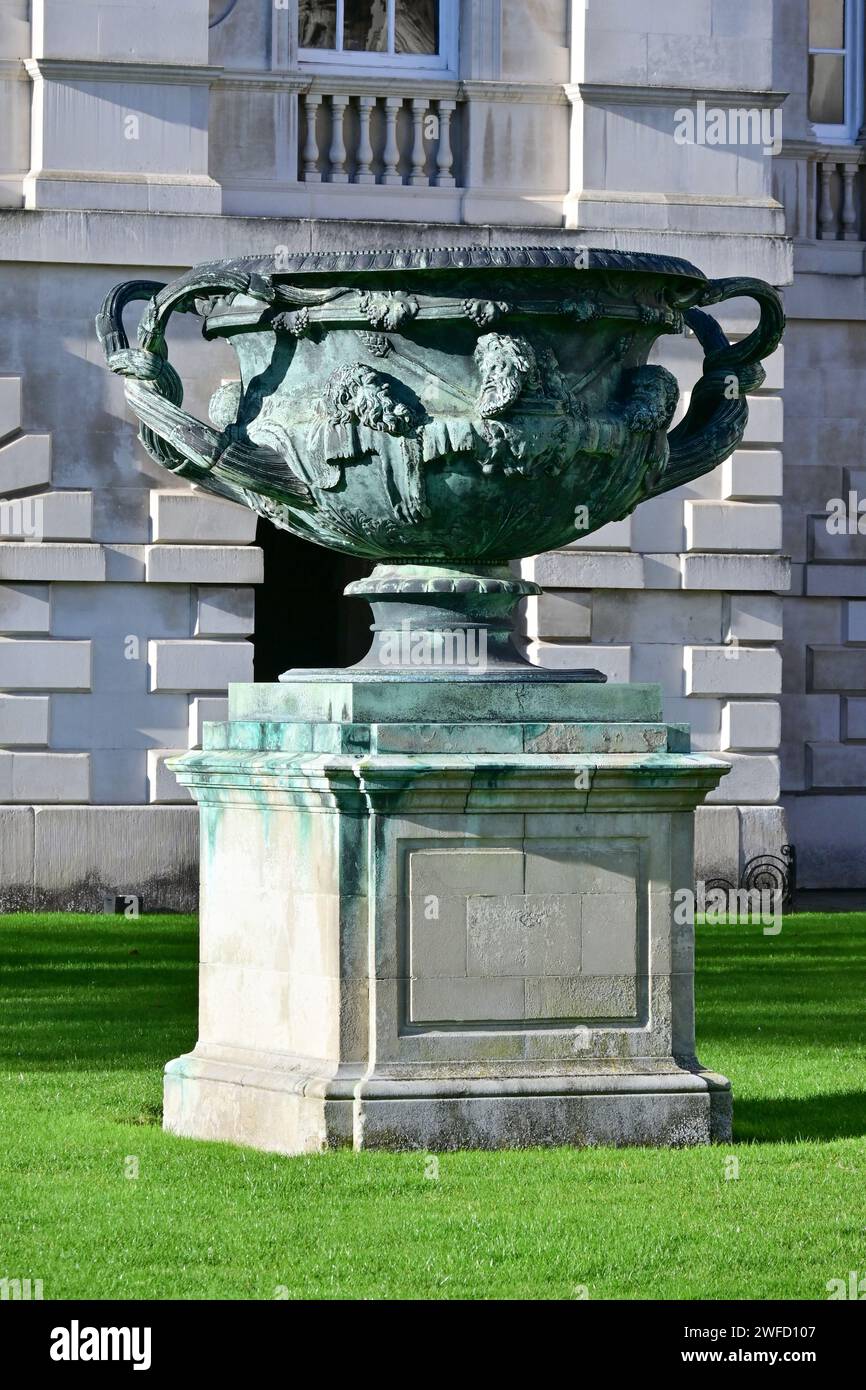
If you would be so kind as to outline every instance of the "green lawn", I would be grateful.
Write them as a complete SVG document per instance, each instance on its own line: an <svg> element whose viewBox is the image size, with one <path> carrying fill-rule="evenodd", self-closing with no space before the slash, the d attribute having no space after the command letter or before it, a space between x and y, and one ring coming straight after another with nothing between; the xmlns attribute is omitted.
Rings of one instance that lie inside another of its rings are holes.
<svg viewBox="0 0 866 1390"><path fill-rule="evenodd" d="M700 1058L734 1080L736 1144L700 1150L565 1150L440 1156L438 1181L425 1176L425 1156L337 1153L291 1160L165 1136L159 1127L162 1064L195 1042L195 929L191 918L0 917L0 1277L42 1278L45 1297L272 1298L280 1285L293 1297L570 1299L585 1285L591 1298L826 1298L826 1282L866 1268L866 914L787 917L780 937L765 937L758 926L699 927L698 1005ZM739 1160L739 1178L726 1179L731 1154ZM137 1159L138 1178L126 1177L129 1157Z"/></svg>

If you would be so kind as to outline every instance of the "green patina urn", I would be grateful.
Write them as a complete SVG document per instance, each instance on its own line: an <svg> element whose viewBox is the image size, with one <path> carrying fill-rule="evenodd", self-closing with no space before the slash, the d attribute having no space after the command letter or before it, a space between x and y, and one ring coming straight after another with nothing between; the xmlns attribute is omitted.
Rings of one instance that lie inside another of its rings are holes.
<svg viewBox="0 0 866 1390"><path fill-rule="evenodd" d="M749 416L746 395L765 379L760 363L780 341L784 320L778 293L762 281L744 278L711 281L687 261L571 246L558 248L456 248L245 259L201 265L167 285L133 280L112 290L96 322L110 370L122 374L144 447L162 465L210 492L244 504L295 535L374 562L373 574L346 590L371 602L375 618L368 670L426 664L406 657L405 633L426 638L431 659L443 657L445 637L457 630L484 636L486 670L532 672L511 644L512 609L538 586L514 577L510 561L567 544L631 512L640 502L709 472L739 446ZM182 409L183 387L168 359L165 331L175 311L200 316L204 338L229 337L239 358L239 380L215 391L206 425ZM704 368L683 421L669 432L679 393L672 373L647 361L656 339L693 330L705 351ZM732 344L704 307L739 295L755 298L761 311L756 330ZM133 349L123 328L123 310L133 300L147 300ZM474 663L452 650L454 675Z"/></svg>

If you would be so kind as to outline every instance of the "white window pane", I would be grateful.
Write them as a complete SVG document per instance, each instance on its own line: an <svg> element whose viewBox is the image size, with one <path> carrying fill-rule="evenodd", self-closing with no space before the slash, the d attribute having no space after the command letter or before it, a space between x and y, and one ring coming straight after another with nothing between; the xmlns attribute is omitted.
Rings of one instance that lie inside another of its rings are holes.
<svg viewBox="0 0 866 1390"><path fill-rule="evenodd" d="M845 123L844 79L844 58L838 55L817 54L810 56L809 119L820 124L841 125Z"/></svg>
<svg viewBox="0 0 866 1390"><path fill-rule="evenodd" d="M336 49L337 0L299 0L299 44L301 48Z"/></svg>
<svg viewBox="0 0 866 1390"><path fill-rule="evenodd" d="M438 0L396 0L395 29L395 52L407 54L437 54L439 46L439 7Z"/></svg>
<svg viewBox="0 0 866 1390"><path fill-rule="evenodd" d="M344 9L344 31L343 46L345 51L362 51L374 53L384 53L388 51L388 15L387 0L345 0Z"/></svg>
<svg viewBox="0 0 866 1390"><path fill-rule="evenodd" d="M845 47L845 0L810 0L809 15L809 45L811 49L820 48L841 49Z"/></svg>

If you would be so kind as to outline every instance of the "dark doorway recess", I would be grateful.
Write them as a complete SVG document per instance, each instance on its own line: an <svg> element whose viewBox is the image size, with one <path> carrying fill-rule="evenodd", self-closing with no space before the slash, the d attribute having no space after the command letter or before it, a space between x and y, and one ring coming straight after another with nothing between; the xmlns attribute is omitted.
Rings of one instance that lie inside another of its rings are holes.
<svg viewBox="0 0 866 1390"><path fill-rule="evenodd" d="M364 600L343 598L343 589L348 583L371 573L371 563L342 555L297 538L262 519L258 522L256 542L264 551L264 583L256 588L254 647L254 679L259 682L275 682L283 671L294 668L344 667L360 660L371 646L371 610Z"/></svg>

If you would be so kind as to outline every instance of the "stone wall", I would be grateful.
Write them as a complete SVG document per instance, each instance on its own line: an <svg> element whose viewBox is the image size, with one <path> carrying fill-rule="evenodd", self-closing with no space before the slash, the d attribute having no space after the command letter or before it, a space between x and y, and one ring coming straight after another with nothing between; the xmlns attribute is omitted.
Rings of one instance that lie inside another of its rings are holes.
<svg viewBox="0 0 866 1390"><path fill-rule="evenodd" d="M774 162L776 195L785 204L788 230L794 239L794 282L786 294L785 484L783 544L792 561L791 589L784 606L781 789L791 838L798 848L800 880L805 887L862 888L866 880L866 730L862 717L866 679L863 614L866 609L866 538L859 533L856 507L866 496L866 434L862 389L866 367L866 222L862 178L863 143L823 150L808 124L807 4L801 0L777 6L774 57L777 84L790 94L785 103L785 142L781 158ZM833 498L848 504L850 491L855 494L852 513L843 529L826 526ZM853 171L852 204L845 208L844 173Z"/></svg>
<svg viewBox="0 0 866 1390"><path fill-rule="evenodd" d="M190 905L194 898L195 811L192 806L167 814L168 805L190 800L163 764L170 751L199 745L202 719L223 717L227 682L252 679L253 585L261 580L261 555L253 544L256 517L245 509L197 494L152 463L138 444L119 381L104 371L92 321L104 293L129 272L122 267L22 263L5 266L4 334L0 354L0 472L5 500L0 508L0 797L7 804L0 904L101 908L103 892L139 893L146 907ZM220 350L208 355L181 322L175 350L193 409L205 414L209 395L219 380ZM145 267L141 274L165 280L176 272Z"/></svg>
<svg viewBox="0 0 866 1390"><path fill-rule="evenodd" d="M795 308L811 315L791 321L786 339L791 389L786 398L786 424L796 444L787 454L784 545L793 560L791 596L786 600L782 718L782 791L792 837L800 847L803 882L814 886L861 887L866 881L866 552L866 522L856 510L866 499L866 463L862 385L866 368L866 335L863 321L837 322L826 319L826 276L814 276L812 287L799 286ZM862 277L859 292L854 302L863 302ZM847 514L838 523L839 504Z"/></svg>

